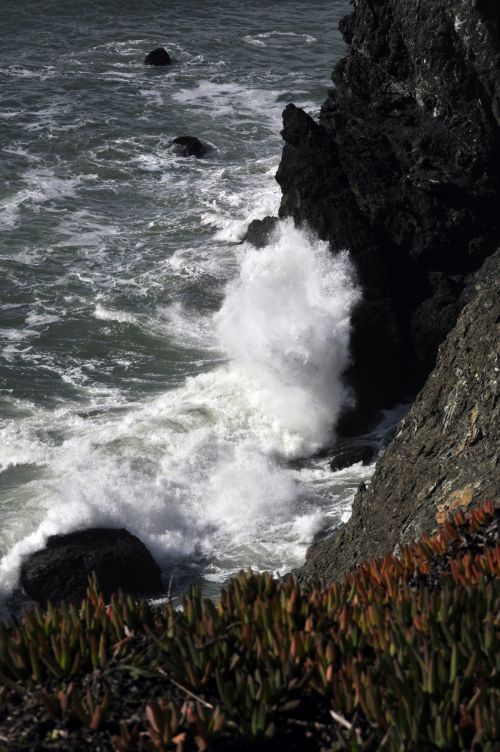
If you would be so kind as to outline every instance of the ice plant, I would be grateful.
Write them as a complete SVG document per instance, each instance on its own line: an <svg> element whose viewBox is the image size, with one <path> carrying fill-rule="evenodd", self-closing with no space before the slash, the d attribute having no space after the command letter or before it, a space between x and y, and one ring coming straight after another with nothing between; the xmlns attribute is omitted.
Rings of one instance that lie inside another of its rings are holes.
<svg viewBox="0 0 500 752"><path fill-rule="evenodd" d="M465 516L461 512L435 535L403 549L398 558L391 556L365 564L346 579L325 589L299 585L290 578L282 582L267 574L241 573L231 580L216 603L203 598L198 588L192 588L177 611L169 602L161 612L120 593L105 604L95 580L89 583L88 594L79 608L63 603L27 611L17 624L0 627L0 705L4 713L27 702L56 729L83 728L87 735L98 734L101 747L118 750L209 750L227 738L261 749L268 743L277 745L293 730L323 737L316 747L334 750L479 750L493 752L500 737L500 545L498 539L500 511L490 503ZM121 714L120 677L169 688L164 696L138 696L136 713L128 717Z"/></svg>

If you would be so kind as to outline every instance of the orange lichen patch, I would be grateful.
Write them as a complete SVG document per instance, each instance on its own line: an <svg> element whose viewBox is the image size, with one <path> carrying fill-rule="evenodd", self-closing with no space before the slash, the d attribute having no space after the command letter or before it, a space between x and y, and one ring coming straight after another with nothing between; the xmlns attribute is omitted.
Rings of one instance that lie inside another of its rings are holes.
<svg viewBox="0 0 500 752"><path fill-rule="evenodd" d="M463 440L453 452L453 455L457 457L465 453L467 449L476 443L482 436L482 432L479 423L479 410L476 405L472 410L470 416L470 428L467 434Z"/></svg>
<svg viewBox="0 0 500 752"><path fill-rule="evenodd" d="M436 515L436 520L439 525L444 524L451 513L459 509L467 508L473 500L475 493L473 486L468 486L455 491L444 501L439 504Z"/></svg>

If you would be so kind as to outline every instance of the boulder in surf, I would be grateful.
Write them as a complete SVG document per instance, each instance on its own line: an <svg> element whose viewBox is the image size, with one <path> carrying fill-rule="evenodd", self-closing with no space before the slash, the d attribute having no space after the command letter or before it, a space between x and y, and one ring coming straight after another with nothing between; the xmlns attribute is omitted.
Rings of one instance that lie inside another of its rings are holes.
<svg viewBox="0 0 500 752"><path fill-rule="evenodd" d="M336 449L330 462L330 467L332 471L338 471L344 469L360 462L365 466L374 460L376 455L376 451L372 445L357 445L341 447Z"/></svg>
<svg viewBox="0 0 500 752"><path fill-rule="evenodd" d="M198 158L202 157L206 152L207 148L198 138L191 136L181 136L175 138L172 143L177 147L177 151L183 156L194 156Z"/></svg>
<svg viewBox="0 0 500 752"><path fill-rule="evenodd" d="M144 61L145 65L160 66L166 66L171 64L171 59L169 53L162 47L160 47L155 49L148 53Z"/></svg>
<svg viewBox="0 0 500 752"><path fill-rule="evenodd" d="M21 568L21 584L25 591L33 600L44 603L49 600L56 602L63 599L78 601L85 597L89 577L94 571L104 596L108 598L119 590L136 595L159 594L162 590L161 572L158 565L145 545L136 537L124 529L93 528L49 537L45 548L29 555L23 562Z"/></svg>
<svg viewBox="0 0 500 752"><path fill-rule="evenodd" d="M262 219L253 220L248 227L247 232L242 242L247 242L257 248L262 248L268 245L272 235L278 224L279 220L277 217L267 216Z"/></svg>

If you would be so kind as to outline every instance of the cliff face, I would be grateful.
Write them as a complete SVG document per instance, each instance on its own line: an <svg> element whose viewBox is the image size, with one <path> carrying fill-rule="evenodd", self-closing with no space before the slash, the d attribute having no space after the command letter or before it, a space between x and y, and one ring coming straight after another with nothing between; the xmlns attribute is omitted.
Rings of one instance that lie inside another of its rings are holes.
<svg viewBox="0 0 500 752"><path fill-rule="evenodd" d="M412 542L425 533L431 533L453 510L469 506L472 502L497 501L500 487L500 250L487 261L466 292L473 299L465 306L454 329L440 348L437 364L407 417L401 424L398 434L378 463L372 483L367 490L360 490L355 500L351 519L337 533L310 548L306 562L299 576L327 581L337 579L364 561L396 550L403 544Z"/></svg>
<svg viewBox="0 0 500 752"><path fill-rule="evenodd" d="M360 414L390 404L420 388L435 363L437 348L455 323L462 304L461 294L469 276L497 246L500 228L500 4L491 0L355 0L353 14L343 20L340 27L350 48L333 73L334 88L322 108L319 123L291 104L285 109L283 137L286 143L277 177L283 192L280 216L293 216L298 223L306 222L336 250L349 247L356 262L365 297L354 320L353 365L346 377L355 389Z"/></svg>

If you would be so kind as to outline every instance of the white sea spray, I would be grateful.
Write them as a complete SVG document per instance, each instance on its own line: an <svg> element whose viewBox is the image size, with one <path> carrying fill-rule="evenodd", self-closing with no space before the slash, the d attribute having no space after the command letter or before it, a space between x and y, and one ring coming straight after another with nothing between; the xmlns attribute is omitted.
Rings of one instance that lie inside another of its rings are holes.
<svg viewBox="0 0 500 752"><path fill-rule="evenodd" d="M341 375L349 359L350 314L359 297L347 253L333 256L325 245L289 221L281 223L270 245L262 250L242 246L239 275L230 283L220 311L214 316L214 328L228 361L206 373L187 379L184 385L117 414L109 412L87 418L64 416L64 440L51 446L32 429L32 444L26 439L30 429L55 419L42 410L36 420L15 423L18 430L24 425L24 443L12 436L18 464L37 456L46 468L39 484L40 520L6 555L0 565L0 586L6 591L14 585L22 556L44 544L47 535L95 525L123 526L139 536L162 562L198 551L242 564L252 549L260 548L262 558L280 569L322 520L300 482L299 473L283 465L283 460L311 453L329 440L344 397Z"/></svg>

